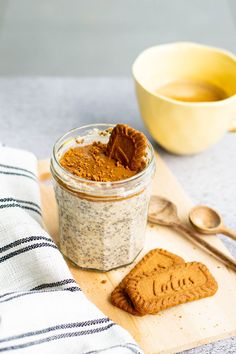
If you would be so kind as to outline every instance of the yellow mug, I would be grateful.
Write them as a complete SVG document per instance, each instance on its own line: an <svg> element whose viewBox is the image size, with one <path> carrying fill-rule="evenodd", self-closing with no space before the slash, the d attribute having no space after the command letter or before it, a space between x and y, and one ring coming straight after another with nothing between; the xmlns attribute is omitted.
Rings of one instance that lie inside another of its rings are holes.
<svg viewBox="0 0 236 354"><path fill-rule="evenodd" d="M194 43L183 42L160 45L149 48L140 54L135 61L132 68L136 86L137 97L142 117L147 128L154 139L163 147L170 152L178 154L194 154L203 151L217 142L222 138L226 131L230 130L236 117L236 57L229 52L224 50ZM180 101L166 96L157 92L157 88L169 82L183 79L204 81L222 88L227 94L227 98L218 101L206 102L190 102Z"/></svg>

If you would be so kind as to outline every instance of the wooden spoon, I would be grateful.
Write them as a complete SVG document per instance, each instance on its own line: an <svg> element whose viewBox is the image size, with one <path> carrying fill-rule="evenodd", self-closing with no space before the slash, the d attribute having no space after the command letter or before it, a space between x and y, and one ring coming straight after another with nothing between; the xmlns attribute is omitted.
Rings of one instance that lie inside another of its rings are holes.
<svg viewBox="0 0 236 354"><path fill-rule="evenodd" d="M206 206L196 206L190 211L189 215L189 219L194 228L198 231L204 234L215 234L220 233L226 235L231 238L231 239L236 240L236 232L233 231L229 229L225 226L221 217L215 210Z"/></svg>
<svg viewBox="0 0 236 354"><path fill-rule="evenodd" d="M150 222L166 226L169 226L185 235L187 237L192 239L192 240L203 248L207 250L218 259L235 271L236 271L236 261L231 258L201 238L191 229L187 226L182 223L178 217L177 213L177 209L176 205L169 200L158 196L152 196L150 201L148 219Z"/></svg>

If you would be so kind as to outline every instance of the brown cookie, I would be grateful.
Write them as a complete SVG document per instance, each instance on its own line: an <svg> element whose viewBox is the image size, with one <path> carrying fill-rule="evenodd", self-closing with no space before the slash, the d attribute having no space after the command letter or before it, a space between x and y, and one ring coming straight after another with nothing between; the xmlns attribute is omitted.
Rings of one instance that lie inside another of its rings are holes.
<svg viewBox="0 0 236 354"><path fill-rule="evenodd" d="M160 271L155 271L150 274L146 274L137 276L128 280L126 287L126 291L130 298L136 310L142 314L154 314L164 309L191 301L214 295L218 287L215 280L205 265L197 262L193 262L180 265L174 266L166 270Z"/></svg>
<svg viewBox="0 0 236 354"><path fill-rule="evenodd" d="M137 171L145 167L145 159L147 144L147 140L144 134L132 128L127 125L121 124L117 124L113 129L108 142L107 147L107 155L112 158L120 162L124 166L129 166L130 170Z"/></svg>
<svg viewBox="0 0 236 354"><path fill-rule="evenodd" d="M145 255L142 259L130 272L121 282L114 290L111 295L111 302L116 306L134 315L143 315L135 309L132 302L129 298L125 291L126 285L130 279L134 277L139 275L148 274L154 271L159 271L163 269L167 269L174 265L180 264L184 264L184 260L180 257L174 254L162 249L153 249Z"/></svg>

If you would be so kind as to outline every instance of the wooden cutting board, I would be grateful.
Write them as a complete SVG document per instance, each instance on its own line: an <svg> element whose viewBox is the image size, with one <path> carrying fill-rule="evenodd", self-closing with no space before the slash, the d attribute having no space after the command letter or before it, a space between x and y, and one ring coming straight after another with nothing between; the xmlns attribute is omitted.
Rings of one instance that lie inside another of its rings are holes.
<svg viewBox="0 0 236 354"><path fill-rule="evenodd" d="M133 316L113 306L109 301L109 296L114 288L134 265L125 267L105 273L81 270L67 260L67 262L73 276L89 299L102 311L113 320L128 330L143 349L145 353L173 353L231 336L236 334L236 273L228 269L214 258L177 233L166 227L148 225L146 233L146 246L135 263L141 259L149 250L158 247L166 249L181 256L187 261L200 261L207 265L218 282L219 289L215 296L175 307L162 312L157 315L149 315L141 318ZM162 160L157 155L157 172L154 180L153 193L169 198L177 204L180 218L186 222L188 213L192 203L173 175ZM41 192L44 221L49 232L58 244L58 224L56 204L52 186L46 180L49 176L49 160L39 161L39 169L41 177ZM209 242L223 251L227 254L229 253L221 241L215 236L205 236Z"/></svg>

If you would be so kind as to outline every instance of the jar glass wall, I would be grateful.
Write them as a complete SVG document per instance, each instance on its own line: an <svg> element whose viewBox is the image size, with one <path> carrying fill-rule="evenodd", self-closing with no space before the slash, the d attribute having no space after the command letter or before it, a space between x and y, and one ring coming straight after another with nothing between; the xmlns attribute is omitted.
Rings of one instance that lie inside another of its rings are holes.
<svg viewBox="0 0 236 354"><path fill-rule="evenodd" d="M74 129L67 133L56 142L53 149L53 155L51 161L51 170L54 181L54 187L58 208L59 218L60 248L63 254L79 266L83 268L105 271L129 264L134 260L144 246L148 207L151 189L151 182L155 169L155 160L152 146L148 142L147 157L147 165L142 171L127 179L111 182L100 182L84 179L72 174L60 165L60 159L67 150L72 147L91 144L96 140L107 144L113 125L96 124Z"/></svg>

